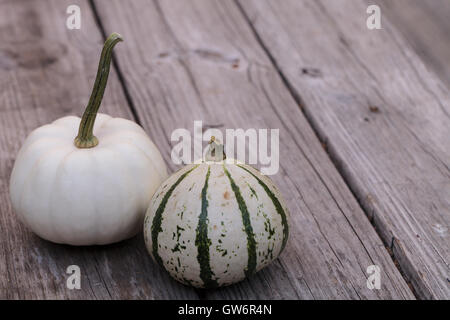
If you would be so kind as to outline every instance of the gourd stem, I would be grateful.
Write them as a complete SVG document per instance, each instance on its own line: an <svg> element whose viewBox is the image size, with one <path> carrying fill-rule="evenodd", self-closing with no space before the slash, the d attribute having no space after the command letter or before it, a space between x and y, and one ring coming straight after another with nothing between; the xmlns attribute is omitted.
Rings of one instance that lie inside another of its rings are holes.
<svg viewBox="0 0 450 320"><path fill-rule="evenodd" d="M107 39L104 44L99 63L97 74L91 95L87 106L82 117L79 128L78 134L74 141L75 146L79 148L88 148L95 147L98 143L98 139L93 134L93 129L97 113L101 103L108 78L112 56L112 48L119 42L124 40L121 35L117 33L112 33Z"/></svg>
<svg viewBox="0 0 450 320"><path fill-rule="evenodd" d="M216 142L215 136L212 136L209 142L209 149L206 154L205 159L207 161L211 161L220 162L226 159L226 157L223 144Z"/></svg>

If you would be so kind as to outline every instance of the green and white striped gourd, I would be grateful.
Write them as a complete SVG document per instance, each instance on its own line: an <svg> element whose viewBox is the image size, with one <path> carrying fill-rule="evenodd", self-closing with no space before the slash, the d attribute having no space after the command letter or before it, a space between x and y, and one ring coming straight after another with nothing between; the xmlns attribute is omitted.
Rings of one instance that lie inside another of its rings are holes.
<svg viewBox="0 0 450 320"><path fill-rule="evenodd" d="M173 278L187 285L204 288L223 286L238 282L258 271L277 258L284 248L288 238L288 211L280 193L269 178L250 166L236 162L232 164L207 157L202 163L189 165L176 172L165 181L154 194L146 214L144 226L144 236L147 248L154 260L168 271Z"/></svg>

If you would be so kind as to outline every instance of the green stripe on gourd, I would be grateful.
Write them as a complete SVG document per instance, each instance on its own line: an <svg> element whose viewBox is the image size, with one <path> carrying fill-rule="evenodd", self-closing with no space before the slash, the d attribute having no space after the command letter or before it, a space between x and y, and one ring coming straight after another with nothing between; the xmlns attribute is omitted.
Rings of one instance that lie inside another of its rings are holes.
<svg viewBox="0 0 450 320"><path fill-rule="evenodd" d="M288 237L289 233L289 229L285 211L284 210L282 206L277 197L264 182L249 170L243 166L238 164L237 166L244 170L253 176L263 188L266 192L269 197L272 201L278 214L281 216L283 228L283 239L281 251L283 250L286 244Z"/></svg>
<svg viewBox="0 0 450 320"><path fill-rule="evenodd" d="M151 230L152 238L152 251L154 258L159 265L164 266L163 262L161 258L158 253L158 234L163 231L161 227L162 221L162 215L164 211L169 198L172 194L175 189L181 182L185 177L200 165L198 164L180 176L177 181L173 184L164 196L157 210L153 219Z"/></svg>
<svg viewBox="0 0 450 320"><path fill-rule="evenodd" d="M230 181L231 187L233 191L241 213L245 232L247 236L248 261L246 270L244 275L249 276L255 272L256 268L256 242L254 236L253 229L251 223L250 216L246 205L239 188L234 181L229 172L223 163L223 168L225 173Z"/></svg>
<svg viewBox="0 0 450 320"><path fill-rule="evenodd" d="M203 282L205 287L209 288L218 287L217 281L212 279L213 273L211 270L210 261L210 256L209 249L212 241L208 237L208 214L207 210L208 206L207 192L208 186L208 182L210 175L210 166L208 166L208 170L206 176L204 186L201 193L201 212L199 216L199 222L196 230L196 234L195 245L197 246L198 252L197 259L199 263L200 267L200 277Z"/></svg>

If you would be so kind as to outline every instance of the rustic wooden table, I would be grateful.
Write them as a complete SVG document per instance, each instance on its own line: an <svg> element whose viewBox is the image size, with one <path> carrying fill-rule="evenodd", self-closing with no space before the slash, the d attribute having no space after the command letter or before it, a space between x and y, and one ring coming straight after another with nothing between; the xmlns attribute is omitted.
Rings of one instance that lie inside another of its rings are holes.
<svg viewBox="0 0 450 320"><path fill-rule="evenodd" d="M0 9L0 299L242 299L449 299L450 215L450 41L450 2L446 0L338 0L274 0L117 1L52 0L30 1L1 0ZM291 235L287 248L273 264L242 283L216 290L195 290L177 283L149 258L141 235L130 240L104 247L73 247L53 244L38 238L21 224L12 210L9 198L9 178L16 154L28 133L33 129L68 114L81 115L89 97L103 40L112 31L120 32L126 41L115 49L115 61L101 112L132 119L142 125L161 151L171 170L177 169L170 159L170 134L176 128L192 128L194 119L223 128L280 128L280 172L273 178L286 198L291 212ZM369 30L366 26L367 6L374 3L381 6L382 30ZM80 5L82 17L81 30L66 29L66 9L69 4ZM81 290L66 289L66 267L73 264L80 266L82 274ZM366 284L369 265L379 265L381 272L381 289L369 290Z"/></svg>

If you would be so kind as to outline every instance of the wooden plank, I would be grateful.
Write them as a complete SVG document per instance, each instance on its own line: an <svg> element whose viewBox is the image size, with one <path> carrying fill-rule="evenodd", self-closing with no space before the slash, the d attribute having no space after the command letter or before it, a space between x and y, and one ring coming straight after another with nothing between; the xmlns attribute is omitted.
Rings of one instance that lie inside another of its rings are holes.
<svg viewBox="0 0 450 320"><path fill-rule="evenodd" d="M270 53L316 131L326 143L332 158L383 239L391 248L395 257L420 298L450 298L449 273L450 179L450 101L448 89L424 65L385 15L382 19L382 30L369 30L366 26L368 1L312 1L286 0L275 5L270 1L251 0L239 2L265 47Z"/></svg>
<svg viewBox="0 0 450 320"><path fill-rule="evenodd" d="M194 120L203 120L204 125L220 125L220 128L280 128L280 171L274 178L285 197L291 210L291 230L288 245L281 257L270 266L242 283L217 290L203 292L203 298L318 299L367 299L388 298L409 299L413 296L363 212L334 167L268 58L256 40L238 7L232 1L134 1L125 3L120 1L95 1L98 14L107 32L118 30L127 39L128 45L117 48L118 65L139 118L146 129L157 138L158 145L174 170L169 157L171 148L168 139L175 128L192 129ZM366 285L366 268L372 264L380 265L382 273L382 290L369 290Z"/></svg>
<svg viewBox="0 0 450 320"><path fill-rule="evenodd" d="M168 276L149 261L141 236L115 245L85 248L56 245L40 239L19 223L11 208L9 197L9 178L15 157L22 142L31 130L66 115L72 114L81 115L86 104L93 84L103 40L89 6L86 1L22 1L0 1L0 212L0 299L61 299L174 298L197 298L193 290L175 285L168 280ZM112 70L101 112L132 119L132 117L116 73ZM79 4L82 14L82 29L70 31L65 27L66 9L69 4ZM70 290L66 288L66 268L74 263L81 268L81 290Z"/></svg>
<svg viewBox="0 0 450 320"><path fill-rule="evenodd" d="M446 0L398 0L394 1L380 0L372 1L380 5L382 14L387 16L396 28L401 31L412 47L425 63L427 67L438 75L447 86L450 86L450 66L448 62L450 55L450 44L447 37L450 33L450 1Z"/></svg>

